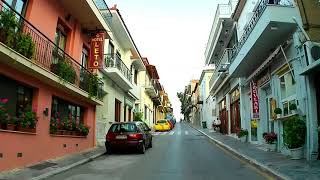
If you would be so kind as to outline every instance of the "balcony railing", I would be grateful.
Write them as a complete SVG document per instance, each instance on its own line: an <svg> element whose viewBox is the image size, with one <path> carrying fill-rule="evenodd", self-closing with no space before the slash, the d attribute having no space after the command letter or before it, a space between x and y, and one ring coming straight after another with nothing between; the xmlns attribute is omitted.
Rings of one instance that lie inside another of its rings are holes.
<svg viewBox="0 0 320 180"><path fill-rule="evenodd" d="M131 83L132 81L132 76L131 72L128 68L123 62L119 56L111 54L105 54L105 64L107 68L117 68L127 80Z"/></svg>
<svg viewBox="0 0 320 180"><path fill-rule="evenodd" d="M273 2L275 3L271 4L270 3L271 1L269 0L261 0L258 5L252 17L246 26L245 25L244 31L238 43L233 48L233 57L231 58L231 62L233 62L233 61L250 35L254 28L257 23L268 5L290 6L293 6L293 4L291 0L274 0Z"/></svg>
<svg viewBox="0 0 320 180"><path fill-rule="evenodd" d="M70 83L89 93L89 96L93 96L102 99L102 92L103 82L85 68L59 47L45 35L41 32L10 6L7 2L0 0L0 41L17 52L24 56L30 61L50 71L60 77L61 79Z"/></svg>
<svg viewBox="0 0 320 180"><path fill-rule="evenodd" d="M150 80L152 81L147 81L146 79L146 87L153 87L156 93L157 94L158 94L158 90L157 86L156 81L155 79Z"/></svg>
<svg viewBox="0 0 320 180"><path fill-rule="evenodd" d="M219 74L219 70L221 70L221 66L226 66L226 67L228 66L227 63L230 63L231 58L233 57L235 52L234 52L232 48L226 48L221 56L215 65L216 67L212 76L212 77L209 82L209 83L211 87L218 76Z"/></svg>
<svg viewBox="0 0 320 180"><path fill-rule="evenodd" d="M106 2L104 1L106 0L94 0L95 5L96 5L100 12L103 18L107 24L110 24L112 19L112 15L108 6Z"/></svg>
<svg viewBox="0 0 320 180"><path fill-rule="evenodd" d="M214 31L216 30L218 25L219 25L219 19L223 17L224 16L230 16L231 18L232 8L230 1L228 4L218 4L215 15L212 27L213 32ZM212 33L211 31L210 35L208 44L209 44L211 39L216 38L218 37L211 37L216 35L214 34L216 33ZM209 52L209 48L207 48L205 53L208 54ZM213 42L215 41L213 40L212 40Z"/></svg>

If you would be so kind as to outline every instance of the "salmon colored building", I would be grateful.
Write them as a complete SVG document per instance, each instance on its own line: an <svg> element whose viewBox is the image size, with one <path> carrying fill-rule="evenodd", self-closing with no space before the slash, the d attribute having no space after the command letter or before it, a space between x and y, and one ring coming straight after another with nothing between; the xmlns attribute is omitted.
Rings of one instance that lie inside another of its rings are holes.
<svg viewBox="0 0 320 180"><path fill-rule="evenodd" d="M107 26L98 8L92 0L0 0L0 104L0 143L0 171L21 167L42 161L89 149L95 147L95 116L96 106L102 104L100 87L104 84L92 74L87 68L90 49L90 40L92 33L98 30L106 30ZM37 120L36 124L33 129L32 120L33 111ZM90 133L85 132L87 126ZM1 117L1 112L6 115ZM11 125L15 126L10 129Z"/></svg>

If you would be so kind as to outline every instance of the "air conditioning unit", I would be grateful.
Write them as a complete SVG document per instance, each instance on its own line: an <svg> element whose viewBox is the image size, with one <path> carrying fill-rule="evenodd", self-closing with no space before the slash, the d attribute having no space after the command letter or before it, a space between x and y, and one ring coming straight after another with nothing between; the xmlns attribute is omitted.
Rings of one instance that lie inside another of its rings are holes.
<svg viewBox="0 0 320 180"><path fill-rule="evenodd" d="M305 43L304 48L304 49L306 53L306 65L308 66L319 60L320 60L320 43L318 43L309 41Z"/></svg>

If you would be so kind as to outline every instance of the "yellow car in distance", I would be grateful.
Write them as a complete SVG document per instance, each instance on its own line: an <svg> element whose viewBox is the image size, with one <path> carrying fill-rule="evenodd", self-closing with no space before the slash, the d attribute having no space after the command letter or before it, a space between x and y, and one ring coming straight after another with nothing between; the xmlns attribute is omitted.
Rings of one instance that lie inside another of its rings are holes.
<svg viewBox="0 0 320 180"><path fill-rule="evenodd" d="M164 120L158 120L154 126L155 131L168 131L172 128L170 128L170 123L169 125L168 121L163 119Z"/></svg>

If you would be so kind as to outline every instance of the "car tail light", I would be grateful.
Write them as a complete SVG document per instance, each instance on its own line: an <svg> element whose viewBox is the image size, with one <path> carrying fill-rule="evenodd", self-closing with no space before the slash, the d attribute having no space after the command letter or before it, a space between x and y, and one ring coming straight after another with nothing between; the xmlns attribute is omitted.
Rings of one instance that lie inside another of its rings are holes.
<svg viewBox="0 0 320 180"><path fill-rule="evenodd" d="M115 139L115 135L112 133L107 133L106 138L106 140L110 140L108 141Z"/></svg>
<svg viewBox="0 0 320 180"><path fill-rule="evenodd" d="M136 134L128 134L128 138L134 140L138 140L143 139L143 138L142 134L138 133Z"/></svg>

